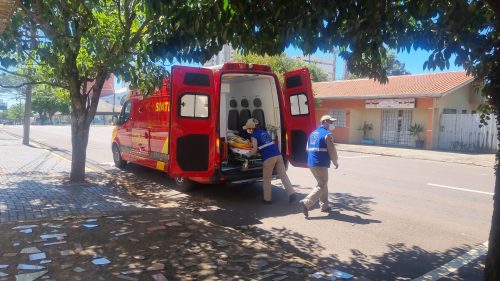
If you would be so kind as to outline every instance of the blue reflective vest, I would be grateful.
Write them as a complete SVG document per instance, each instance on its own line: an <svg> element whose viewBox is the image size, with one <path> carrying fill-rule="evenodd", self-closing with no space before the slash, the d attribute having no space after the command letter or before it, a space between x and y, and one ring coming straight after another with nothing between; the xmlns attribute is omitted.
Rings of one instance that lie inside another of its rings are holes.
<svg viewBox="0 0 500 281"><path fill-rule="evenodd" d="M330 159L325 138L331 132L323 127L320 127L314 131L310 134L307 147L308 153L308 159L307 163L308 167L330 167Z"/></svg>
<svg viewBox="0 0 500 281"><path fill-rule="evenodd" d="M271 137L266 131L260 129L256 129L252 134L252 137L256 139L258 144L258 150L262 157L262 160L265 160L271 157L277 156L281 154L278 148L273 141Z"/></svg>

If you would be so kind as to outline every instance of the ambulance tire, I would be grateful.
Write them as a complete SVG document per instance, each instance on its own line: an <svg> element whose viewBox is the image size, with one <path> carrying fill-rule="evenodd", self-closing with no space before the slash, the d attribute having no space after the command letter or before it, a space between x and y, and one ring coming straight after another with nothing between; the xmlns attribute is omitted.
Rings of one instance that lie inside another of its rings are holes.
<svg viewBox="0 0 500 281"><path fill-rule="evenodd" d="M195 182L183 177L175 177L174 180L176 185L176 189L182 192L190 191L195 185Z"/></svg>
<svg viewBox="0 0 500 281"><path fill-rule="evenodd" d="M127 161L123 160L121 156L120 151L117 145L115 144L114 143L112 147L113 159L116 167L122 169L123 167L124 169L127 164Z"/></svg>

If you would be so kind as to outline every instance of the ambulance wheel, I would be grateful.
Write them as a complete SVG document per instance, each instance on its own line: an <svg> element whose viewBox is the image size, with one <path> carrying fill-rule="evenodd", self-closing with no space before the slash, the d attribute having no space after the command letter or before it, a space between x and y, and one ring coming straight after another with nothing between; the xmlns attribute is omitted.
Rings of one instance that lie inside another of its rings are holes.
<svg viewBox="0 0 500 281"><path fill-rule="evenodd" d="M175 177L174 180L175 180L176 188L177 190L182 191L188 191L193 188L193 187L195 184L194 182L186 178L182 177Z"/></svg>
<svg viewBox="0 0 500 281"><path fill-rule="evenodd" d="M127 163L125 160L123 160L120 154L120 151L117 145L115 144L114 143L112 147L113 159L116 167L120 168L120 169L125 167Z"/></svg>

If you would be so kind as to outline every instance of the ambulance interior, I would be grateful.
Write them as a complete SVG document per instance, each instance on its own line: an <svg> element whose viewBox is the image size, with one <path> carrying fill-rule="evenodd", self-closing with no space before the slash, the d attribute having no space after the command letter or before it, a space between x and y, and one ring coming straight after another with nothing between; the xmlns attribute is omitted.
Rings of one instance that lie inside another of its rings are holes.
<svg viewBox="0 0 500 281"><path fill-rule="evenodd" d="M250 135L242 128L250 117L258 122L257 128L266 130L281 150L281 124L279 107L278 92L276 88L276 84L273 76L257 74L224 74L221 79L220 118L220 132L221 146L222 170L230 170L239 169L243 171L247 170L262 169L262 161L259 154L249 158L244 155L244 153L250 151Z"/></svg>

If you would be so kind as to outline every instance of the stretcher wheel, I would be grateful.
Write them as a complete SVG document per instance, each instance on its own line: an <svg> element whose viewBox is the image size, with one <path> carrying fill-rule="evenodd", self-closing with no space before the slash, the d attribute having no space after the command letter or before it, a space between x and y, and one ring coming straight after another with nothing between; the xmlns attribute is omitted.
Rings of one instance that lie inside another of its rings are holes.
<svg viewBox="0 0 500 281"><path fill-rule="evenodd" d="M123 160L121 156L120 151L117 145L115 144L114 143L112 147L113 159L116 167L120 168L120 169L125 167L127 163L127 161Z"/></svg>
<svg viewBox="0 0 500 281"><path fill-rule="evenodd" d="M180 191L188 191L193 188L193 187L195 184L194 182L186 178L182 177L175 177L174 179L177 188L176 189Z"/></svg>

